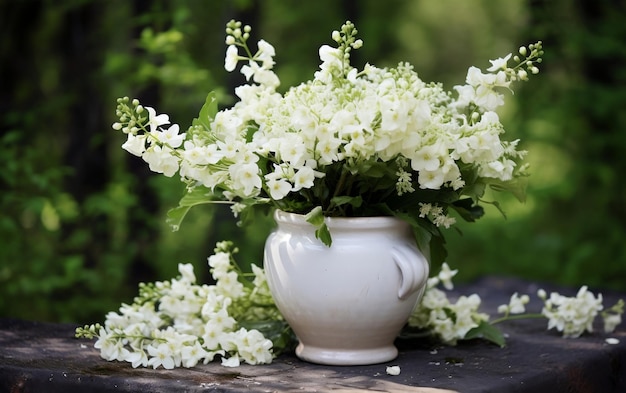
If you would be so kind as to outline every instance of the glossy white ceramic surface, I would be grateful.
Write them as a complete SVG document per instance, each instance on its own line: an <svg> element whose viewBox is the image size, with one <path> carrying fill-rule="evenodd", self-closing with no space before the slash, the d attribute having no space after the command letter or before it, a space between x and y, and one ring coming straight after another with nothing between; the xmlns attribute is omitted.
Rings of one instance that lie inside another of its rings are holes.
<svg viewBox="0 0 626 393"><path fill-rule="evenodd" d="M266 240L264 262L269 286L278 307L301 341L295 353L302 359L316 363L338 365L356 365L381 363L394 359L398 353L393 342L423 293L430 268L426 259L416 247L409 225L392 217L326 218L333 242L329 248L314 237L315 228L305 221L304 216L277 211L275 217L278 227Z"/></svg>

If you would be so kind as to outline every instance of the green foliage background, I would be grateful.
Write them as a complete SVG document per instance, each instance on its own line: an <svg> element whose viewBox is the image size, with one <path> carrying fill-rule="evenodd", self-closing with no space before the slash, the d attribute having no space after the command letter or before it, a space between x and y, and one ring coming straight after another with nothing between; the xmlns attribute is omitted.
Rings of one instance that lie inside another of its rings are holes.
<svg viewBox="0 0 626 393"><path fill-rule="evenodd" d="M202 281L210 280L205 263L216 241L231 238L239 244L242 264L261 263L262 246L272 221L263 217L252 227L238 228L227 207L196 208L177 233L165 226L165 212L176 204L183 191L180 181L151 174L144 163L119 149L124 136L112 130L116 97L134 96L186 127L201 106L208 91L216 90L223 106L233 103L232 90L242 79L223 71L225 23L233 17L253 26L253 37L266 39L277 48L277 71L285 88L311 77L319 63L317 47L330 41L330 33L348 19L355 22L366 45L354 54L356 64L394 65L399 61L411 61L424 80L442 81L447 88L463 83L468 66L489 67L486 61L513 51L520 45L543 40L546 53L541 73L510 96L502 117L511 138L521 138L532 165L528 201L523 205L505 198L506 221L494 208L476 224L461 224L462 236L452 229L447 233L450 265L461 270L461 279L470 280L485 274L510 275L574 286L583 284L626 291L626 183L619 180L626 171L626 9L624 0L531 0L351 1L239 0L235 1L169 0L100 1L96 0L33 1L5 0L0 5L0 316L53 321L94 322L135 295L137 282L167 279L175 275L177 262L193 262Z"/></svg>

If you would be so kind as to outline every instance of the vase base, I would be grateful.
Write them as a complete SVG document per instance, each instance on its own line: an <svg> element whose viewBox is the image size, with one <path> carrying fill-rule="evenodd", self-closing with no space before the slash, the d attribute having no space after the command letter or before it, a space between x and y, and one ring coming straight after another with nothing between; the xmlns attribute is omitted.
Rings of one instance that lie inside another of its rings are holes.
<svg viewBox="0 0 626 393"><path fill-rule="evenodd" d="M296 356L302 360L309 362L318 364L342 366L347 366L366 365L382 363L395 359L398 355L398 351L396 347L392 345L383 347L363 349L333 349L316 347L300 343L296 349Z"/></svg>

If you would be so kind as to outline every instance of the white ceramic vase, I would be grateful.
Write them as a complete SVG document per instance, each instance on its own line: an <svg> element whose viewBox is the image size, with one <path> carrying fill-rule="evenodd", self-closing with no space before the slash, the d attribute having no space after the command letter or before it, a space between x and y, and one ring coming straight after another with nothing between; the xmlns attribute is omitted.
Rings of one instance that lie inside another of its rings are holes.
<svg viewBox="0 0 626 393"><path fill-rule="evenodd" d="M276 211L275 217L278 227L268 238L265 245L264 262L268 283L277 306L300 340L295 354L303 360L321 364L338 365L361 365L387 362L397 357L398 352L393 343L423 294L429 271L428 261L417 248L409 225L403 221L392 217L326 218L332 238L332 247L327 247L314 236L315 228L300 215Z"/></svg>

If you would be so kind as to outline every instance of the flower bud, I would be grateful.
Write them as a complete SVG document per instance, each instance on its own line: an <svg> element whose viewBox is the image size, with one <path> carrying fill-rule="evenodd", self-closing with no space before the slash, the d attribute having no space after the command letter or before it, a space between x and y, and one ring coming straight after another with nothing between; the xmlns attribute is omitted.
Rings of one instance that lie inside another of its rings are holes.
<svg viewBox="0 0 626 393"><path fill-rule="evenodd" d="M526 56L527 54L527 50L525 46L521 46L519 49L519 54L523 56Z"/></svg>

